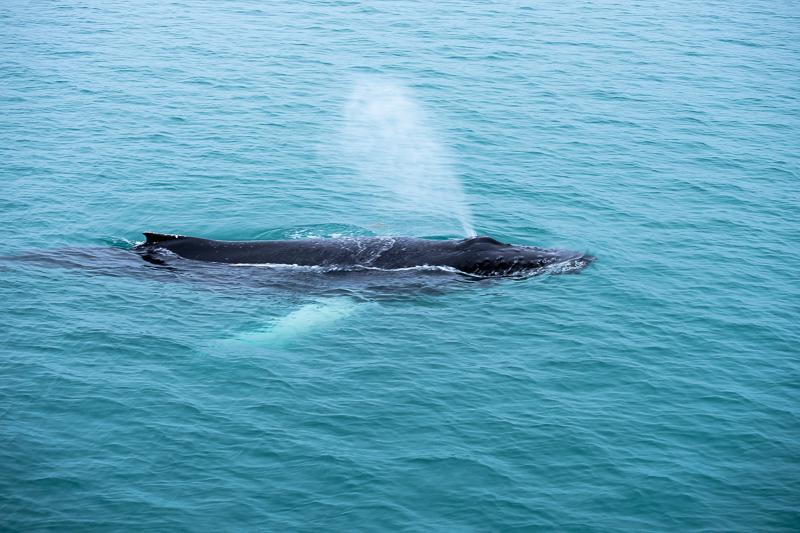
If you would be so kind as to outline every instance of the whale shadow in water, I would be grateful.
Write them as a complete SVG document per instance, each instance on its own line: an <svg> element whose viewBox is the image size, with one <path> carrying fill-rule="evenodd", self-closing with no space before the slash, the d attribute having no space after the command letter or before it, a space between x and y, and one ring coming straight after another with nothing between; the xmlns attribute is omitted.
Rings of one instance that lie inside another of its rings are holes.
<svg viewBox="0 0 800 533"><path fill-rule="evenodd" d="M522 279L549 274L578 272L592 261L592 256L565 251L507 245L486 237L454 240L441 240L377 237L371 238L309 239L266 241L213 241L183 237L159 236L132 247L100 247L33 250L13 257L5 257L6 269L25 264L82 271L94 275L131 278L157 282L188 284L203 290L223 291L248 297L259 294L276 299L276 305L290 307L288 313L259 326L224 335L220 343L242 347L286 345L309 333L334 327L343 320L379 303L431 297L501 282L505 278ZM169 289L153 293L157 297L169 298ZM523 261L525 251L530 252L529 263L517 269ZM227 261L207 260L227 256Z"/></svg>
<svg viewBox="0 0 800 533"><path fill-rule="evenodd" d="M438 295L471 286L476 282L490 282L439 269L378 270L362 269L343 270L289 265L236 265L188 260L167 252L141 253L129 247L72 247L29 250L12 256L0 257L0 271L31 268L62 269L94 276L129 278L151 283L188 285L200 290L211 290L251 296L255 293L293 300L297 298L314 299L345 296L360 301L402 300L415 295ZM154 292L154 296L169 298L169 289Z"/></svg>
<svg viewBox="0 0 800 533"><path fill-rule="evenodd" d="M271 292L306 295L310 297L346 295L367 299L396 299L414 293L437 293L485 284L504 278L524 279L536 276L579 272L595 259L590 255L564 250L505 244L488 237L446 240L420 239L401 237L356 237L291 239L260 241L218 241L171 235L148 233L146 241L137 245L33 250L5 259L9 264L22 262L57 268L77 269L99 275L132 277L165 282L178 282L223 289L264 290Z"/></svg>

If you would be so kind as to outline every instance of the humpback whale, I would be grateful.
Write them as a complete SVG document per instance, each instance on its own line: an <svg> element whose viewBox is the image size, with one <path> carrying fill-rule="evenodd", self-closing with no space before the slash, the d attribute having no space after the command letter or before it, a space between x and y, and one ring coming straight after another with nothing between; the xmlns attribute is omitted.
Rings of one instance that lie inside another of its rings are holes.
<svg viewBox="0 0 800 533"><path fill-rule="evenodd" d="M314 238L289 240L221 241L194 237L145 232L146 241L134 248L145 259L156 263L164 261L159 255L164 249L184 259L218 263L292 265L326 267L332 270L371 269L392 270L419 267L442 267L451 268L465 274L482 277L504 276L509 277L525 276L548 270L576 271L588 265L595 257L574 251L502 243L490 237L483 236L461 239L439 240L405 237Z"/></svg>

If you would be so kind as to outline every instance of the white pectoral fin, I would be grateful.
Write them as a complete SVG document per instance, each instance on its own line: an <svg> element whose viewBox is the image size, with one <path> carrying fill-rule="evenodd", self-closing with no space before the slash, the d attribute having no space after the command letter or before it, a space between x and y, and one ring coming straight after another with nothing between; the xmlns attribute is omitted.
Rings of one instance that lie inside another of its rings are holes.
<svg viewBox="0 0 800 533"><path fill-rule="evenodd" d="M265 328L243 333L234 338L238 341L251 344L266 344L283 343L310 333L331 327L338 322L354 314L359 308L359 303L349 298L343 297L337 297L308 303L275 321Z"/></svg>

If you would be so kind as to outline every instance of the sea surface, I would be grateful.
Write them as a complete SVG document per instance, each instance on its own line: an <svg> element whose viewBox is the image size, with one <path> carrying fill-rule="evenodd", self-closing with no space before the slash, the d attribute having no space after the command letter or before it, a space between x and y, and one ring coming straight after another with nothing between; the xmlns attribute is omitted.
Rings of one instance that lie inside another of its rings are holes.
<svg viewBox="0 0 800 533"><path fill-rule="evenodd" d="M793 1L371 1L5 1L0 11L0 531L800 531L800 8ZM573 249L596 255L596 262L580 273L478 281L448 271L332 272L300 268L147 263L131 250L144 230L235 240L386 235L449 238L478 234L516 243Z"/></svg>

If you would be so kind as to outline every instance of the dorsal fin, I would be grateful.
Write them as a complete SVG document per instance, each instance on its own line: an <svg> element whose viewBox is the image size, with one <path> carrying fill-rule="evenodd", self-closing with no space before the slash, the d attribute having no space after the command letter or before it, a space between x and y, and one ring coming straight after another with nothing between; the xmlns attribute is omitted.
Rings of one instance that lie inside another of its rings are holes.
<svg viewBox="0 0 800 533"><path fill-rule="evenodd" d="M145 244L150 244L173 240L182 238L186 238L184 236L173 234L164 234L148 232L143 233L146 238Z"/></svg>

